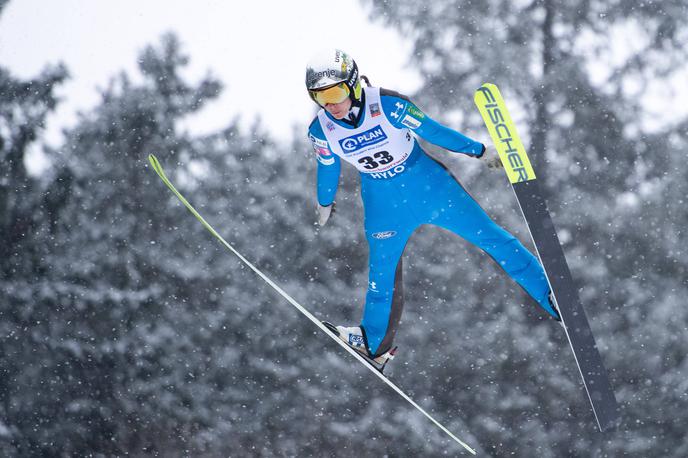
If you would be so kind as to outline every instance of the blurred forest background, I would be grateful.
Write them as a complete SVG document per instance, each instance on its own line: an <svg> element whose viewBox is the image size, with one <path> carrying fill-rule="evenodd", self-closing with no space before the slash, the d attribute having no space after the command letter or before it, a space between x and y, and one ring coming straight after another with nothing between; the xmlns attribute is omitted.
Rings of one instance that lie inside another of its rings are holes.
<svg viewBox="0 0 688 458"><path fill-rule="evenodd" d="M0 66L0 456L431 456L459 454L456 445L338 348L216 242L167 191L146 162L147 154L156 152L172 180L229 242L319 317L338 323L358 323L366 287L367 255L356 172L344 169L336 217L324 229L315 226L315 163L302 128L289 140L273 138L259 120L248 130L233 123L212 135L194 136L178 125L220 94L223 85L217 80L187 81L179 75L191 57L172 33L135 55L144 82L133 83L130 75L114 75L97 106L83 114L58 148L43 145L43 126L59 102L54 92L69 76L69 69L54 61L31 80L18 79ZM406 308L397 342L401 351L389 371L390 377L483 456L688 457L688 334L686 232L688 224L688 119L680 117L654 124L647 94L666 111L674 106L668 82L687 71L688 13L685 0L655 2L580 0L393 2L364 0L372 17L414 39L413 65L420 66L425 84L412 98L429 114L479 140L488 140L471 97L483 81L498 83L512 110L547 190L549 205L624 415L618 432L599 434L563 331L549 319L483 253L438 228L425 227L413 237L405 255ZM432 154L448 165L494 218L531 246L507 180L472 159L431 148ZM52 165L40 176L27 173L27 151L44 147ZM620 63L612 57L622 38L631 50ZM394 82L369 77L377 85L394 89Z"/></svg>

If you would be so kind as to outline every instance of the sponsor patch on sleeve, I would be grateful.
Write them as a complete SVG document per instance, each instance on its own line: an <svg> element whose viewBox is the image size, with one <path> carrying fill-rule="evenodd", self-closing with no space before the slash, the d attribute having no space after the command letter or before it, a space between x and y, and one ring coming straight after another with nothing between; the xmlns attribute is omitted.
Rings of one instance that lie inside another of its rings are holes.
<svg viewBox="0 0 688 458"><path fill-rule="evenodd" d="M312 135L309 135L317 160L324 165L329 165L334 164L335 160L329 148L327 141L318 138Z"/></svg>
<svg viewBox="0 0 688 458"><path fill-rule="evenodd" d="M328 148L315 147L316 155L317 160L324 165L332 165L335 161L335 160Z"/></svg>
<svg viewBox="0 0 688 458"><path fill-rule="evenodd" d="M416 119L421 120L425 118L425 114L419 109L413 105L411 103L408 107L407 112L411 115L415 117Z"/></svg>
<svg viewBox="0 0 688 458"><path fill-rule="evenodd" d="M311 134L309 137L314 146L327 148L328 144L326 140L323 140L318 138Z"/></svg>
<svg viewBox="0 0 688 458"><path fill-rule="evenodd" d="M404 125L412 129L415 129L421 126L421 122L413 117L407 114L408 115L405 115L401 122Z"/></svg>

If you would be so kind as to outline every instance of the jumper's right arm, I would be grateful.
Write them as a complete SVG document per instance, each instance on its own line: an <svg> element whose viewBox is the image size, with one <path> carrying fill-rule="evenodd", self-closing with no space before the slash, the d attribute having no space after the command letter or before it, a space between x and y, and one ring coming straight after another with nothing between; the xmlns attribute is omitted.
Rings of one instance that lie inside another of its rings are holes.
<svg viewBox="0 0 688 458"><path fill-rule="evenodd" d="M319 205L326 207L333 204L338 187L341 167L341 159L331 151L320 124L316 118L309 128L309 137L316 155L317 163L317 197Z"/></svg>

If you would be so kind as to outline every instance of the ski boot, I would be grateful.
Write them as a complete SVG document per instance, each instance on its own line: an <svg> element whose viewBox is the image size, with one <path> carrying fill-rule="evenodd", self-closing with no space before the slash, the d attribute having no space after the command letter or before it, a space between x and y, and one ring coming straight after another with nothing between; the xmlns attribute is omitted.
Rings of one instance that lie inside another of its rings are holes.
<svg viewBox="0 0 688 458"><path fill-rule="evenodd" d="M323 325L329 329L332 333L356 351L373 367L381 373L382 373L388 362L394 358L397 348L396 346L381 355L373 358L370 354L367 348L364 336L359 326L350 327L336 326L328 322L323 321Z"/></svg>

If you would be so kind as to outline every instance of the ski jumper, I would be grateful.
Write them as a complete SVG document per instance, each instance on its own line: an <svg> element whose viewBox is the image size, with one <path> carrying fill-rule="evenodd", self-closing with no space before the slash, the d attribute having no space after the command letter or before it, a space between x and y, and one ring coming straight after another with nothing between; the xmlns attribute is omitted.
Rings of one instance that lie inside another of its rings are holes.
<svg viewBox="0 0 688 458"><path fill-rule="evenodd" d="M425 153L411 132L432 143L448 150L478 157L484 153L484 145L434 121L400 93L369 86L364 89L362 110L357 127L338 121L322 108L309 127L309 135L318 159L317 194L320 205L327 206L333 204L339 181L341 160L351 163L360 172L366 236L369 246L369 280L361 328L371 357L390 350L403 309L402 271L402 254L410 236L422 224L432 224L450 230L485 251L539 304L549 313L553 312L548 300L549 288L543 269L538 261L516 238L496 224L445 167Z"/></svg>

